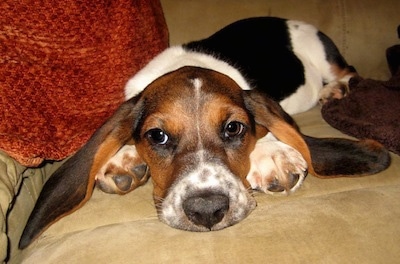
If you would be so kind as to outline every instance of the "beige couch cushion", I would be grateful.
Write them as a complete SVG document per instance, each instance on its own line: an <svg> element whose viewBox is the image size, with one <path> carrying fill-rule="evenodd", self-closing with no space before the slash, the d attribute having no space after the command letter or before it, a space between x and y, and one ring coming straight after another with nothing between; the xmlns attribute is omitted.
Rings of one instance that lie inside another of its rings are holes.
<svg viewBox="0 0 400 264"><path fill-rule="evenodd" d="M250 216L235 226L216 232L198 233L176 230L162 223L158 220L152 199L152 184L150 183L124 196L106 194L96 190L91 200L80 210L62 219L51 227L23 253L26 263L211 263L277 262L284 263L345 263L352 258L363 263L394 262L400 258L400 253L397 246L400 242L400 226L396 219L400 219L399 199L400 195L400 161L398 156L393 156L394 162L388 170L377 175L360 178L347 178L324 180L309 176L300 190L291 196L272 196L259 193L255 194L258 206ZM338 131L334 130L321 120L318 107L296 117L306 133L319 136L340 135Z"/></svg>

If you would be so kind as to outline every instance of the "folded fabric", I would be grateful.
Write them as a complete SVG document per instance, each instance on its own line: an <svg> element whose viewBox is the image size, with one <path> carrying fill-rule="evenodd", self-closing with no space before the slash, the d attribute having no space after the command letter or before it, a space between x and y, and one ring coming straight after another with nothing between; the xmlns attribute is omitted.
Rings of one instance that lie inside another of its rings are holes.
<svg viewBox="0 0 400 264"><path fill-rule="evenodd" d="M376 140L395 153L400 154L400 70L397 74L387 81L381 81L369 79L355 78L351 79L350 84L350 94L346 97L340 100L334 100L325 104L322 108L322 116L329 124L342 132L360 139L363 138L368 138Z"/></svg>

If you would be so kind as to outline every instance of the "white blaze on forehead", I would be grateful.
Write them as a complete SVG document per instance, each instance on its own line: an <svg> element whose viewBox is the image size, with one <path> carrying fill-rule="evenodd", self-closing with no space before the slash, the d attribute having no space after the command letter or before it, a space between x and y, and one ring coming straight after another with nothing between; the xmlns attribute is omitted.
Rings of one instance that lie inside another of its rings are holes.
<svg viewBox="0 0 400 264"><path fill-rule="evenodd" d="M202 150L203 148L201 133L201 107L201 90L203 83L203 81L201 79L197 78L190 80L194 87L195 92L196 116L195 121L196 131L197 129L198 145L199 149Z"/></svg>
<svg viewBox="0 0 400 264"><path fill-rule="evenodd" d="M196 94L197 96L197 92L198 94L200 90L202 86L202 84L203 84L201 79L197 78L193 79L191 79L191 82L196 90Z"/></svg>

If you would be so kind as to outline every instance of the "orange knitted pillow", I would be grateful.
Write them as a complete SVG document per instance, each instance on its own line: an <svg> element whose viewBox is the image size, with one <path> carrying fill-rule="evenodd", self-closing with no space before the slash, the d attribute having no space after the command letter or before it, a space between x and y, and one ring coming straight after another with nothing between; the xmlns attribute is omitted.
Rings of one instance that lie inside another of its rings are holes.
<svg viewBox="0 0 400 264"><path fill-rule="evenodd" d="M137 0L106 0L90 1L68 0L59 1L3 0L0 7L0 148L22 164L28 166L36 166L46 160L60 160L72 154L85 143L92 134L114 111L124 99L123 89L126 81L158 53L168 46L168 34L162 10L159 1Z"/></svg>

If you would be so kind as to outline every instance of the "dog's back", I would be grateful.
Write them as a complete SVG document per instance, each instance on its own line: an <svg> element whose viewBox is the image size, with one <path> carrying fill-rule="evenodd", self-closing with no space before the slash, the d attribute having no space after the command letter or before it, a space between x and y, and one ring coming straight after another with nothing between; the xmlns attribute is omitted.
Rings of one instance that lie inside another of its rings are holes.
<svg viewBox="0 0 400 264"><path fill-rule="evenodd" d="M346 92L343 88L354 73L352 69L346 62L332 40L313 26L303 22L271 17L256 17L238 21L225 27L208 38L169 48L154 59L140 72L129 81L126 87L126 99L133 97L159 76L175 70L184 66L193 66L211 69L226 74L238 83L244 90L253 89L259 89L281 104L285 111L291 114L302 112L311 108L320 100L328 100L332 97L340 97ZM326 88L321 96L324 84Z"/></svg>

